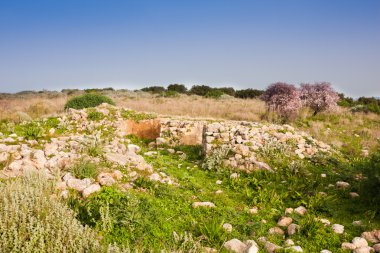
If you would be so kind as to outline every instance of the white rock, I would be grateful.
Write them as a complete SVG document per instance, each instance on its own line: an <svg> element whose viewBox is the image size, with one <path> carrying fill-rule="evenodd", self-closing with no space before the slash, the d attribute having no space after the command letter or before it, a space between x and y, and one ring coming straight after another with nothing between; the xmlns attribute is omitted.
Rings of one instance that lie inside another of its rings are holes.
<svg viewBox="0 0 380 253"><path fill-rule="evenodd" d="M342 249L347 250L353 250L357 247L353 244L348 242L343 242L341 246Z"/></svg>
<svg viewBox="0 0 380 253"><path fill-rule="evenodd" d="M371 249L371 248L367 246L368 247L363 247L354 249L353 252L354 253L370 253Z"/></svg>
<svg viewBox="0 0 380 253"><path fill-rule="evenodd" d="M344 232L344 226L339 224L333 224L332 226L332 230L337 234L343 234Z"/></svg>
<svg viewBox="0 0 380 253"><path fill-rule="evenodd" d="M159 137L160 138L156 138L156 144L159 145L157 146L162 145L166 143L166 140L163 138Z"/></svg>
<svg viewBox="0 0 380 253"><path fill-rule="evenodd" d="M363 238L359 237L355 237L352 241L352 242L355 246L357 248L366 247L368 246L368 242Z"/></svg>
<svg viewBox="0 0 380 253"><path fill-rule="evenodd" d="M265 243L265 249L266 249L268 253L273 253L280 249L281 249L281 247L275 244L268 241L266 242Z"/></svg>
<svg viewBox="0 0 380 253"><path fill-rule="evenodd" d="M342 189L346 189L350 187L350 184L346 182L342 181L338 181L337 183L336 181L336 187Z"/></svg>
<svg viewBox="0 0 380 253"><path fill-rule="evenodd" d="M224 223L222 227L226 232L231 233L233 228L231 224L227 223Z"/></svg>
<svg viewBox="0 0 380 253"><path fill-rule="evenodd" d="M294 224L290 224L288 227L288 235L290 235L290 236L295 234L300 228L300 226L296 224L292 223Z"/></svg>
<svg viewBox="0 0 380 253"><path fill-rule="evenodd" d="M328 226L332 223L327 219L322 218L318 220L320 221L320 222L326 226Z"/></svg>
<svg viewBox="0 0 380 253"><path fill-rule="evenodd" d="M247 249L247 245L244 244L244 243L237 239L232 239L224 243L224 247L228 250L237 253L245 253L246 249Z"/></svg>
<svg viewBox="0 0 380 253"><path fill-rule="evenodd" d="M375 251L376 252L380 252L380 243L379 243L377 244L376 244L372 246Z"/></svg>
<svg viewBox="0 0 380 253"><path fill-rule="evenodd" d="M221 185L222 183L222 181L221 180L217 180L216 183L217 185Z"/></svg>
<svg viewBox="0 0 380 253"><path fill-rule="evenodd" d="M253 240L248 240L244 243L248 246L248 250L247 248L246 253L258 253L259 249L258 244Z"/></svg>
<svg viewBox="0 0 380 253"><path fill-rule="evenodd" d="M358 198L359 196L359 194L355 192L350 192L349 194L351 198Z"/></svg>
<svg viewBox="0 0 380 253"><path fill-rule="evenodd" d="M292 208L286 208L285 210L285 214L292 214L294 211L294 209Z"/></svg>
<svg viewBox="0 0 380 253"><path fill-rule="evenodd" d="M161 180L161 178L159 174L155 173L154 173L150 175L149 178L151 181L157 181Z"/></svg>
<svg viewBox="0 0 380 253"><path fill-rule="evenodd" d="M301 206L300 206L294 209L294 211L295 213L302 216L306 214L307 210L305 207Z"/></svg>
<svg viewBox="0 0 380 253"><path fill-rule="evenodd" d="M274 234L283 235L284 233L284 232L281 228L277 227L272 227L274 228L270 228L268 231L269 234Z"/></svg>
<svg viewBox="0 0 380 253"><path fill-rule="evenodd" d="M351 223L355 226L362 226L363 224L363 222L359 220L360 221L354 221Z"/></svg>
<svg viewBox="0 0 380 253"><path fill-rule="evenodd" d="M249 213L252 214L257 214L258 212L258 208L256 207L251 207L253 208L249 209Z"/></svg>
<svg viewBox="0 0 380 253"><path fill-rule="evenodd" d="M333 253L329 250L323 249L325 250L320 251L320 253Z"/></svg>
<svg viewBox="0 0 380 253"><path fill-rule="evenodd" d="M124 176L124 175L121 171L117 170L114 170L112 173L112 177L116 180L121 180Z"/></svg>
<svg viewBox="0 0 380 253"><path fill-rule="evenodd" d="M293 246L286 248L286 250L290 250L290 252L303 252L303 249L299 246Z"/></svg>
<svg viewBox="0 0 380 253"><path fill-rule="evenodd" d="M84 198L86 198L92 194L93 193L97 192L101 190L101 188L99 184L95 183L96 184L92 184L83 190L82 194Z"/></svg>
<svg viewBox="0 0 380 253"><path fill-rule="evenodd" d="M286 227L290 225L292 223L293 219L289 217L283 217L278 221L277 225L281 227Z"/></svg>
<svg viewBox="0 0 380 253"><path fill-rule="evenodd" d="M116 182L111 173L107 173L104 172L100 173L97 177L97 181L101 184L99 185L106 186L110 186L114 184Z"/></svg>
<svg viewBox="0 0 380 253"><path fill-rule="evenodd" d="M66 183L69 188L74 189L80 192L81 192L90 185L88 181L84 180L82 180L74 178L69 178Z"/></svg>
<svg viewBox="0 0 380 253"><path fill-rule="evenodd" d="M241 176L237 173L232 173L230 176L231 179L236 179L240 177Z"/></svg>
<svg viewBox="0 0 380 253"><path fill-rule="evenodd" d="M287 239L284 244L286 248L287 247L294 246L295 244L293 240L291 239Z"/></svg>
<svg viewBox="0 0 380 253"><path fill-rule="evenodd" d="M211 202L195 202L192 204L193 208L203 207L208 208L214 208L215 206L215 204Z"/></svg>

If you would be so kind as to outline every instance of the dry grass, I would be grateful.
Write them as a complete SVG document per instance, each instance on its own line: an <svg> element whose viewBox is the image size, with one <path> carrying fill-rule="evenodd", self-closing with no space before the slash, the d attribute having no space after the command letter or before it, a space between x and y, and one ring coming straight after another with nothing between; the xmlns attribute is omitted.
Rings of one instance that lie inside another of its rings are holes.
<svg viewBox="0 0 380 253"><path fill-rule="evenodd" d="M13 121L18 122L25 120L33 119L58 114L63 112L63 108L66 101L67 97L63 95L62 96L51 98L32 97L26 98L8 98L0 99L0 120L8 119Z"/></svg>
<svg viewBox="0 0 380 253"><path fill-rule="evenodd" d="M120 97L113 98L119 106L127 107L139 111L153 112L164 115L172 115L190 117L212 118L219 119L244 120L251 121L260 121L262 116L265 112L265 105L262 101L254 99L250 100L246 100L233 98L216 100L208 98L204 98L197 96L189 96L185 95L177 98L149 97L138 98Z"/></svg>

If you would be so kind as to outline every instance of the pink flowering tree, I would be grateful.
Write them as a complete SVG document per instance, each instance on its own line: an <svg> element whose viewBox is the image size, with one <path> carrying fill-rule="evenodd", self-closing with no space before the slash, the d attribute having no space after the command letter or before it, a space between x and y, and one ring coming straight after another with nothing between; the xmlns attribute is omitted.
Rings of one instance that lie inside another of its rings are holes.
<svg viewBox="0 0 380 253"><path fill-rule="evenodd" d="M295 86L290 84L278 82L270 85L266 90L262 96L262 98L265 102L269 111L273 111L277 112L281 116L286 118L290 118L296 116L298 112L302 105L299 92L295 87Z"/></svg>
<svg viewBox="0 0 380 253"><path fill-rule="evenodd" d="M314 111L314 116L318 113L323 111L330 110L336 107L339 99L339 94L334 91L329 83L325 82L310 84L301 84L300 92L300 96L303 105L309 107Z"/></svg>

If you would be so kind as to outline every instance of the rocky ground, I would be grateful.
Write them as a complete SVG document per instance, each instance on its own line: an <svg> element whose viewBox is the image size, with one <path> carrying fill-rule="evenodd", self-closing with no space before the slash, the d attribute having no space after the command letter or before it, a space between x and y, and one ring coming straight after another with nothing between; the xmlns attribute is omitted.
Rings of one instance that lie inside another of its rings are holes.
<svg viewBox="0 0 380 253"><path fill-rule="evenodd" d="M322 211L315 206L332 196L344 196L344 205L354 205L361 196L356 191L357 187L346 181L347 177L341 176L333 164L324 165L322 171L310 163L323 157L339 156L339 151L290 126L236 121L219 121L170 118L157 118L153 115L138 113L125 109L104 104L96 108L80 110L71 109L61 116L32 122L3 126L0 135L0 177L4 180L34 172L40 172L56 182L56 187L62 199L72 199L74 192L79 201L91 200L104 189L114 188L122 192L159 196L160 186L179 194L174 198L184 198L178 206L189 204L192 210L185 208L181 211L192 217L182 227L198 234L201 246L196 251L217 252L221 250L236 252L335 252L339 251L366 252L380 252L380 230L375 230L377 225L369 220L355 219L346 224L337 223L338 219L347 223L352 217L338 218L339 203ZM131 120L138 123L148 121L161 126L156 140L147 140L132 136L128 124ZM216 216L221 212L226 212L225 217L220 226L207 219L207 215ZM285 158L288 170L293 169L291 178L278 162L283 162ZM323 232L326 238L320 239L316 233L307 231L314 229ZM302 189L292 184L298 180L306 180ZM200 216L207 224L203 227L193 219ZM312 168L303 174L298 171L302 166ZM141 242L129 236L128 243ZM312 240L321 240L314 248ZM278 185L265 188L272 183L276 181ZM166 218L168 223L177 214ZM171 224L166 230L172 229L177 224ZM182 147L200 147L196 149L177 148ZM363 215L356 212L352 218ZM286 186L291 194L286 195ZM312 197L301 196L310 193ZM111 242L114 235L109 234ZM333 248L321 248L325 245ZM293 177L306 177L301 179Z"/></svg>

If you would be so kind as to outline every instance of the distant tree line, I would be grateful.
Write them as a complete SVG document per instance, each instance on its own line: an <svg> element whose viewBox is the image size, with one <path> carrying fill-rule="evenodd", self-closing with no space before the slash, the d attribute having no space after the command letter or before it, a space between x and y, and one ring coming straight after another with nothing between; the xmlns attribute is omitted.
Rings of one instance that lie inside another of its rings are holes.
<svg viewBox="0 0 380 253"><path fill-rule="evenodd" d="M154 86L146 87L140 90L147 92L150 92L154 94L160 94L165 95L165 93L169 92L169 94L173 94L173 92L180 94L196 95L213 98L219 98L225 95L232 96L232 97L248 99L260 97L264 92L263 90L253 89L248 89L236 90L231 87L220 87L216 88L205 85L193 85L189 90L185 85L181 84L170 84L167 88L160 86Z"/></svg>
<svg viewBox="0 0 380 253"><path fill-rule="evenodd" d="M380 114L380 99L372 97L362 97L355 99L346 96L342 93L337 93L332 89L330 84L326 82L311 84L301 84L298 90L294 85L283 83L276 83L269 86L266 90L254 89L250 88L246 89L236 90L231 87L218 87L216 88L205 85L193 85L189 90L184 84L171 84L166 88L162 86L152 86L141 89L143 91L149 92L167 97L174 97L180 94L195 95L213 98L220 98L224 95L231 96L237 98L248 99L259 98L267 102L268 107L275 111L283 110L279 113L288 116L296 111L302 106L306 106L312 109L315 115L320 112L329 109L335 104L345 107L349 107L354 112L371 112Z"/></svg>

